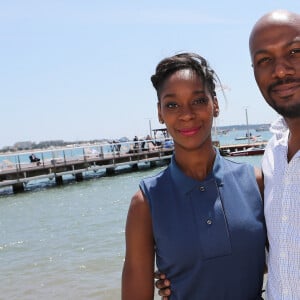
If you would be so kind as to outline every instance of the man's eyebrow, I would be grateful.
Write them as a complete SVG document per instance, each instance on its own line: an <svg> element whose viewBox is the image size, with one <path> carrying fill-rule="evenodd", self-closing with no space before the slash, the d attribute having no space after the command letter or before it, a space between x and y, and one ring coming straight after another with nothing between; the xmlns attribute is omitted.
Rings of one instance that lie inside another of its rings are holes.
<svg viewBox="0 0 300 300"><path fill-rule="evenodd" d="M297 36L295 39L289 42L284 46L289 47L293 46L293 44L299 44L300 42L300 36ZM253 56L254 58L257 55L262 54L269 53L269 50L267 49L260 49L256 51L255 52Z"/></svg>

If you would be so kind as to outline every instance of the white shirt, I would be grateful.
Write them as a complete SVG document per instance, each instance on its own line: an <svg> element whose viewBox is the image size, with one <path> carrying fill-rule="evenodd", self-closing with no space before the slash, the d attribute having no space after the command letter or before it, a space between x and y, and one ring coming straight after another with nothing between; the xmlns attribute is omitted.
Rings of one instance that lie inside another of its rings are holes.
<svg viewBox="0 0 300 300"><path fill-rule="evenodd" d="M271 125L271 130L274 134L267 146L263 157L262 164L265 188L264 193L264 209L268 236L270 247L269 253L267 258L268 270L268 278L266 292L267 300L300 300L300 150L296 153L289 163L287 160L288 141L289 131L283 118L281 118Z"/></svg>

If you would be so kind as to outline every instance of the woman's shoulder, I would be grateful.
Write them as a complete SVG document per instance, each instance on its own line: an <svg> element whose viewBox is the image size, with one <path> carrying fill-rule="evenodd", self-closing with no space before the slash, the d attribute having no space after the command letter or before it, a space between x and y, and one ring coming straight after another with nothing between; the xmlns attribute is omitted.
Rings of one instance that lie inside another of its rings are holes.
<svg viewBox="0 0 300 300"><path fill-rule="evenodd" d="M254 173L254 166L248 163L242 162L237 162L224 157L222 157L223 162L226 167L231 169L232 170L237 170L237 171L242 169L246 170L244 169L252 170Z"/></svg>
<svg viewBox="0 0 300 300"><path fill-rule="evenodd" d="M224 174L223 174L226 178L226 174L229 175L231 174L236 180L243 181L248 181L248 183L256 181L258 182L257 178L260 178L261 176L260 170L252 165L248 163L240 162L236 162L226 158L223 158L224 166Z"/></svg>
<svg viewBox="0 0 300 300"><path fill-rule="evenodd" d="M141 190L139 190L132 196L131 200L128 215L129 216L136 218L150 214L149 213L149 208L148 203L144 194Z"/></svg>
<svg viewBox="0 0 300 300"><path fill-rule="evenodd" d="M168 167L163 170L151 176L146 177L141 180L141 184L145 184L149 186L154 186L158 184L158 183L163 181L168 180L169 168L170 167Z"/></svg>
<svg viewBox="0 0 300 300"><path fill-rule="evenodd" d="M263 177L261 169L252 165L248 163L231 161L230 159L223 158L225 169L224 175L226 178L226 173L228 174L232 174L235 179L239 182L244 182L249 186L257 185L258 186L261 193L262 195L263 187Z"/></svg>

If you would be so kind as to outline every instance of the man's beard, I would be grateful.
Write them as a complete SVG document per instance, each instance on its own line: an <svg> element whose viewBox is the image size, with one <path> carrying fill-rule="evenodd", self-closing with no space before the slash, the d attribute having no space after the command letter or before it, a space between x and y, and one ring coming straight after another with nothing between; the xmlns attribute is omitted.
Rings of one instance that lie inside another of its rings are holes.
<svg viewBox="0 0 300 300"><path fill-rule="evenodd" d="M270 85L267 92L268 98L267 102L274 110L285 118L299 118L300 116L300 100L299 98L299 103L296 103L285 106L281 106L277 105L271 95L272 94L272 90L278 86L285 84L294 83L300 83L300 79L298 78L287 77L287 78L282 79L278 80ZM288 98L287 96L286 101L293 101Z"/></svg>
<svg viewBox="0 0 300 300"><path fill-rule="evenodd" d="M271 101L267 103L276 111L276 112L285 118L288 118L292 119L296 118L300 118L300 103L298 103L285 107L277 105L276 104L271 98Z"/></svg>

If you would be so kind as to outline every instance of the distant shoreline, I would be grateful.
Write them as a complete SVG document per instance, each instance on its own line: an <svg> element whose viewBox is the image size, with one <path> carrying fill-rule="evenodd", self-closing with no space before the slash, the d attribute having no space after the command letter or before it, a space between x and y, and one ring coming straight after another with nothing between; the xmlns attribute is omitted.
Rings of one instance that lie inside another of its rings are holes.
<svg viewBox="0 0 300 300"><path fill-rule="evenodd" d="M32 151L41 151L50 150L56 148L72 147L76 146L80 147L88 145L99 144L104 143L108 143L114 139L103 138L101 139L86 140L76 141L52 140L46 141L42 141L38 143L27 141L16 142L13 146L5 146L0 149L0 154L11 154L24 151L25 154ZM238 125L234 125L216 126L213 130L221 131L224 130L245 130L249 129L255 130L261 128L269 128L270 124L268 123L263 123L261 124L249 124L247 128L247 124ZM116 141L124 140L131 141L129 138L125 137L115 138Z"/></svg>

